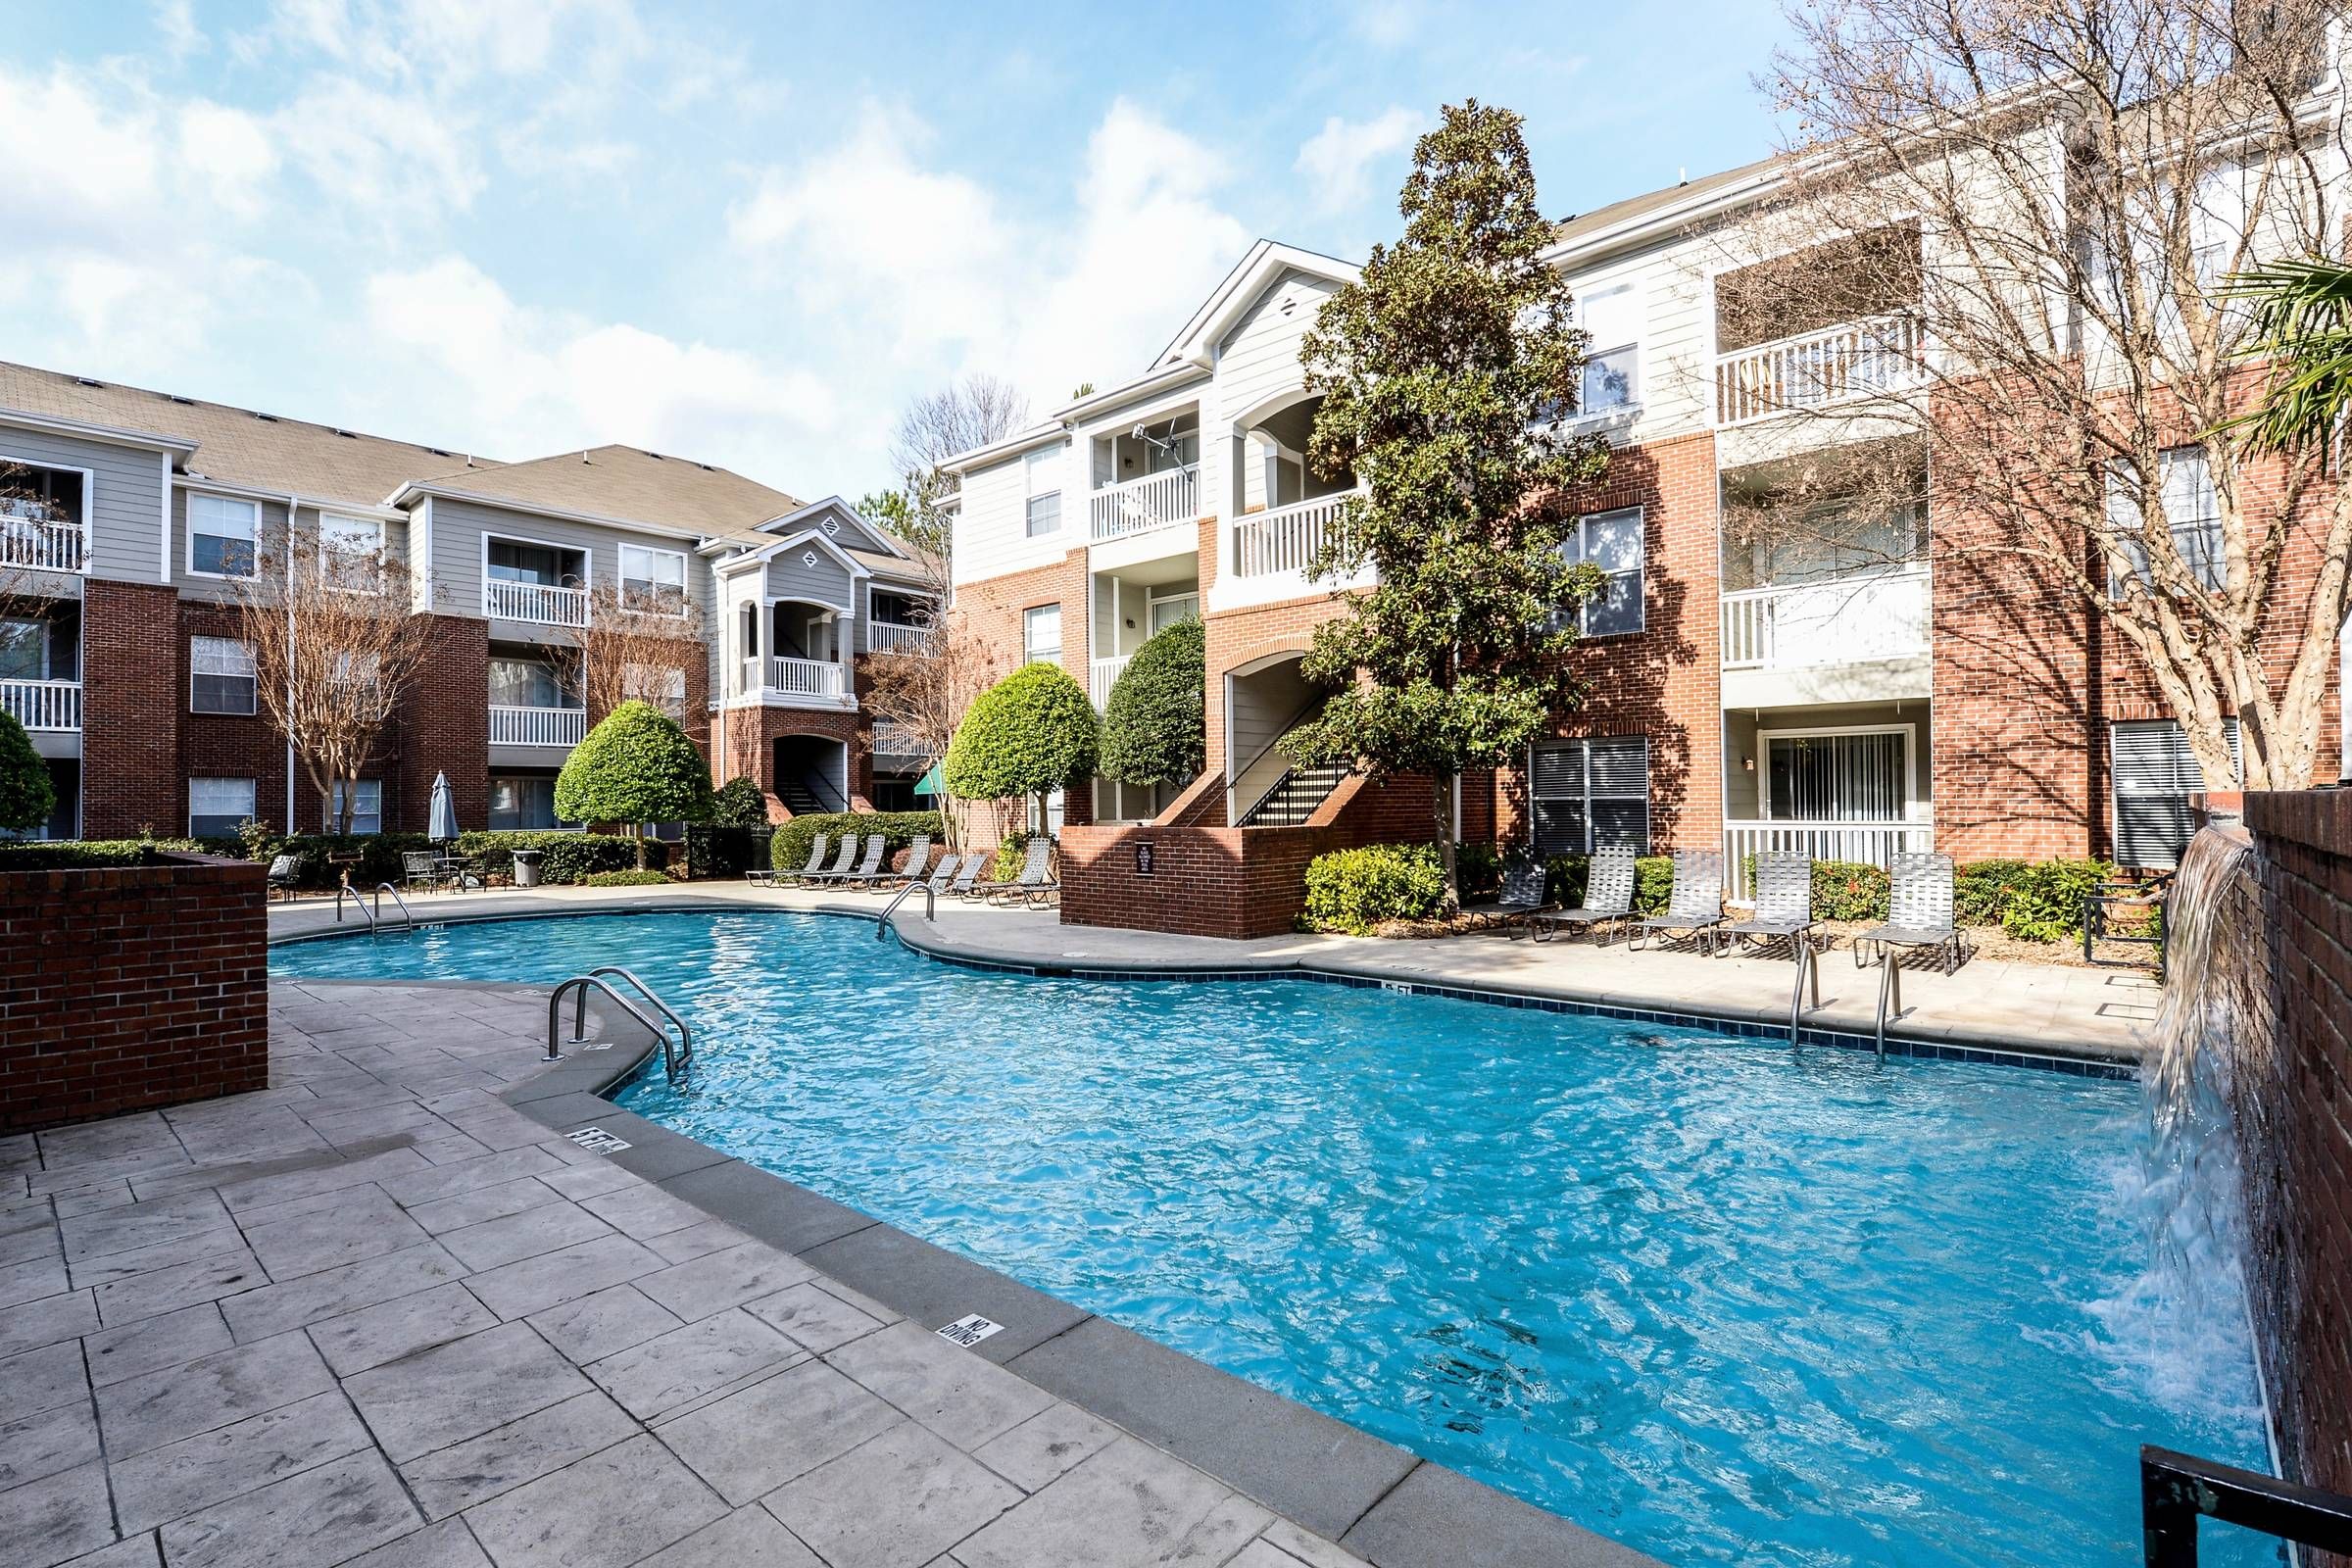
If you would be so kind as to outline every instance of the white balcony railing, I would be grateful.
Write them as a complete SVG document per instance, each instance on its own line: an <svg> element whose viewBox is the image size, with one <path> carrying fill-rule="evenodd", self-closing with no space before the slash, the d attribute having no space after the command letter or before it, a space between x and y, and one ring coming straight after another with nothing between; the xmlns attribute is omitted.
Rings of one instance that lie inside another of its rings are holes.
<svg viewBox="0 0 2352 1568"><path fill-rule="evenodd" d="M585 735L585 710L573 708L521 707L491 705L488 710L488 737L490 744L574 748Z"/></svg>
<svg viewBox="0 0 2352 1568"><path fill-rule="evenodd" d="M873 723L871 745L874 756L898 759L920 758L924 751L910 729L892 721L883 720Z"/></svg>
<svg viewBox="0 0 2352 1568"><path fill-rule="evenodd" d="M1168 526L1193 522L1198 518L1197 466L1185 466L1111 485L1093 492L1090 498L1091 538L1099 543Z"/></svg>
<svg viewBox="0 0 2352 1568"><path fill-rule="evenodd" d="M1840 324L1825 330L1762 344L1718 357L1716 368L1716 418L1719 425L1733 425L1789 411L1822 408L1852 400L1895 393L1918 385L1925 375L1923 323L1915 312L1897 312Z"/></svg>
<svg viewBox="0 0 2352 1568"><path fill-rule="evenodd" d="M1737 820L1725 822L1725 853L1732 897L1744 901L1753 896L1746 864L1748 857L1764 851L1797 852L1817 859L1855 862L1887 868L1896 854L1933 851L1935 827L1929 823L1879 821Z"/></svg>
<svg viewBox="0 0 2352 1568"><path fill-rule="evenodd" d="M82 687L79 681L8 679L0 681L0 710L11 714L28 731L79 731L81 727Z"/></svg>
<svg viewBox="0 0 2352 1568"><path fill-rule="evenodd" d="M488 578L484 584L484 613L493 618L582 628L588 623L589 596L585 589Z"/></svg>
<svg viewBox="0 0 2352 1568"><path fill-rule="evenodd" d="M80 523L0 515L0 567L76 574L85 569L88 543Z"/></svg>
<svg viewBox="0 0 2352 1568"><path fill-rule="evenodd" d="M1105 710L1110 690L1130 662L1133 656L1092 660L1090 665L1090 693L1098 711Z"/></svg>
<svg viewBox="0 0 2352 1568"><path fill-rule="evenodd" d="M844 666L837 662L785 657L770 657L766 662L766 687L789 696L812 698L840 699L848 692Z"/></svg>
<svg viewBox="0 0 2352 1568"><path fill-rule="evenodd" d="M1800 668L1914 658L1929 652L1930 579L1925 568L1908 568L1795 585L1747 590L1722 595L1722 667L1728 669Z"/></svg>
<svg viewBox="0 0 2352 1568"><path fill-rule="evenodd" d="M886 652L911 651L920 649L929 637L929 627L903 623L874 620L868 622L869 646L873 651Z"/></svg>
<svg viewBox="0 0 2352 1568"><path fill-rule="evenodd" d="M1328 532L1338 520L1351 492L1343 492L1247 515L1234 524L1233 571L1238 578L1302 573L1324 547Z"/></svg>

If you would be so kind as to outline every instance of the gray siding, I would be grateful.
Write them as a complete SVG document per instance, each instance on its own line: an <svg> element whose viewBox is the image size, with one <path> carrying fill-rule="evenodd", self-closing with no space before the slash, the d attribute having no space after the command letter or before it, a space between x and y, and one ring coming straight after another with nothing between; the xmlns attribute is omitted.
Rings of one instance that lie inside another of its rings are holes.
<svg viewBox="0 0 2352 1568"><path fill-rule="evenodd" d="M235 583L217 577L193 574L188 571L187 490L175 486L172 494L171 574L172 583L185 599L229 602L237 596ZM287 519L287 506L282 502L259 502L261 515L259 549L266 556L281 551ZM204 494L204 486L196 485L194 490Z"/></svg>
<svg viewBox="0 0 2352 1568"><path fill-rule="evenodd" d="M159 580L165 455L0 423L0 456L35 464L89 470L92 476L90 503L90 575L154 583Z"/></svg>
<svg viewBox="0 0 2352 1568"><path fill-rule="evenodd" d="M840 561L811 543L786 549L770 560L766 568L766 596L772 599L799 599L857 611L861 607L853 596L854 574ZM813 552L817 561L813 566L807 564L803 558Z"/></svg>
<svg viewBox="0 0 2352 1568"><path fill-rule="evenodd" d="M483 564L486 534L585 552L589 559L588 587L608 588L619 581L619 546L624 542L684 554L688 596L709 619L711 603L711 579L708 564L695 553L693 542L444 498L433 499L431 536L434 608L443 613L479 618L483 616ZM541 641L556 629L499 620L492 625L492 636Z"/></svg>

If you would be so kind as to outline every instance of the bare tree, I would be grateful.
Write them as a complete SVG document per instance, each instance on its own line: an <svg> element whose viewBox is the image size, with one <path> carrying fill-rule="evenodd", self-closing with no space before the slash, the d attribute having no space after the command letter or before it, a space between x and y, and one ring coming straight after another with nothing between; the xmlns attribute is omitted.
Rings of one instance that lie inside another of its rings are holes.
<svg viewBox="0 0 2352 1568"><path fill-rule="evenodd" d="M1784 448L1804 458L1727 503L1735 545L1903 555L1919 545L1899 528L1852 526L1932 475L1938 581L1967 576L1988 601L2086 606L2136 657L2210 779L2231 775L2228 717L2236 716L2248 788L2308 785L2321 748L2324 688L2346 609L2352 491L2322 449L2256 455L2232 426L2262 391L2251 314L2230 297L2229 278L2269 258L2335 255L2342 225L2343 100L2322 67L2334 4L2306 0L1827 0L1789 13L1796 39L1765 83L1802 133L1784 153L1778 198L1727 231L1716 294L1719 348L1734 357L1713 386L1720 421L1797 426Z"/></svg>
<svg viewBox="0 0 2352 1568"><path fill-rule="evenodd" d="M682 720L686 674L695 662L708 658L703 645L703 617L699 608L687 594L657 590L653 595L611 584L599 584L590 589L588 621L574 656L579 682L589 714L599 719L628 700L646 701Z"/></svg>
<svg viewBox="0 0 2352 1568"><path fill-rule="evenodd" d="M1006 438L1028 421L1028 399L1012 383L976 371L960 381L909 401L894 428L888 455L906 502L905 525L911 543L941 562L943 577L951 543L945 500L954 493L956 483L938 466L946 458Z"/></svg>
<svg viewBox="0 0 2352 1568"><path fill-rule="evenodd" d="M412 611L409 572L380 550L359 551L323 542L311 530L290 529L259 560L257 576L238 585L239 636L251 653L260 703L288 742L311 786L322 802L342 797L330 828L339 835L349 833L360 779L427 652L431 621Z"/></svg>
<svg viewBox="0 0 2352 1568"><path fill-rule="evenodd" d="M869 684L859 701L876 725L897 725L926 772L945 758L956 731L970 703L997 677L997 660L989 644L941 614L933 615L919 645L874 655L868 660L865 672ZM952 801L942 797L942 815L953 844L955 812Z"/></svg>

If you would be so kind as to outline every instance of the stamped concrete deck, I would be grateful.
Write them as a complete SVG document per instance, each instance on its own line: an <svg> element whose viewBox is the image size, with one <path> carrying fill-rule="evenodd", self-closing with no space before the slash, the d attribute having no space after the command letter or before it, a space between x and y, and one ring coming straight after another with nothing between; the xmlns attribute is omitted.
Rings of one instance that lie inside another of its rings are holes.
<svg viewBox="0 0 2352 1568"><path fill-rule="evenodd" d="M1647 1560L637 1118L586 1094L633 1052L537 1068L544 997L516 987L280 983L272 989L272 1088L228 1100L0 1141L0 1564L87 1568L998 1568L1567 1563L1628 1568ZM973 1351L932 1331L972 1309L1007 1325ZM592 1119L632 1142L625 1152L593 1153L559 1134Z"/></svg>

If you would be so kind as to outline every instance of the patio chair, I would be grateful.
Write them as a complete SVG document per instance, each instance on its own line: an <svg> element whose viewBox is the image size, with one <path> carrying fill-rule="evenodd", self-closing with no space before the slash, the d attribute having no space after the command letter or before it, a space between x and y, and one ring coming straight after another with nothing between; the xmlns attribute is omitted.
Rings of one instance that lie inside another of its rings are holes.
<svg viewBox="0 0 2352 1568"><path fill-rule="evenodd" d="M968 861L982 859L981 856L962 857L955 853L945 853L926 880L933 898L948 894L952 886Z"/></svg>
<svg viewBox="0 0 2352 1568"><path fill-rule="evenodd" d="M1512 940L1531 931L1530 918L1548 907L1550 903L1545 891L1546 869L1541 860L1521 859L1505 865L1497 898L1492 902L1466 906L1463 912L1494 917L1502 931Z"/></svg>
<svg viewBox="0 0 2352 1568"><path fill-rule="evenodd" d="M1680 935L1704 941L1709 956L1716 954L1720 931L1724 922L1722 854L1716 851L1682 851L1674 853L1669 907L1664 915L1642 919L1635 924L1634 947L1641 949L1646 933L1655 931L1670 937Z"/></svg>
<svg viewBox="0 0 2352 1568"><path fill-rule="evenodd" d="M837 866L819 875L818 885L847 887L872 881L887 852L887 837L878 833L865 836L865 851L855 869L847 869ZM858 835L850 835L845 848L845 860L849 850L854 850L858 842Z"/></svg>
<svg viewBox="0 0 2352 1568"><path fill-rule="evenodd" d="M856 859L861 843L860 836L853 833L845 835L839 844L836 858L830 865L819 869L805 869L798 879L798 885L803 888L814 888L822 885L831 878L848 873Z"/></svg>
<svg viewBox="0 0 2352 1568"><path fill-rule="evenodd" d="M1852 941L1856 966L1862 966L1870 953L1883 966L1876 1024L1878 1054L1884 1057L1887 1021L1901 1015L1900 983L1901 955L1895 950L1927 952L1936 957L1944 974L1949 975L1965 957L1964 942L1955 923L1955 864L1949 856L1932 853L1901 853L1892 857L1888 922L1858 934Z"/></svg>
<svg viewBox="0 0 2352 1568"><path fill-rule="evenodd" d="M403 852L404 883L409 891L428 891L452 884L452 875L437 853L429 851Z"/></svg>
<svg viewBox="0 0 2352 1568"><path fill-rule="evenodd" d="M281 894L289 901L295 896L301 873L302 858L294 854L278 854L270 860L267 873L267 888L270 894Z"/></svg>
<svg viewBox="0 0 2352 1568"><path fill-rule="evenodd" d="M862 879L862 886L884 892L894 886L904 886L923 880L931 850L931 840L929 834L918 834L909 844L904 864L894 869L889 863L886 856L883 864L870 878Z"/></svg>
<svg viewBox="0 0 2352 1568"><path fill-rule="evenodd" d="M984 851L968 855L953 882L945 891L951 896L963 899L984 897L987 890L975 887L977 877L994 862L995 853Z"/></svg>
<svg viewBox="0 0 2352 1568"><path fill-rule="evenodd" d="M1584 902L1579 907L1535 913L1528 918L1538 941L1550 941L1560 926L1582 927L1592 932L1597 943L1605 926L1624 927L1631 919L1636 878L1636 852L1631 846L1617 845L1596 849L1590 858Z"/></svg>
<svg viewBox="0 0 2352 1568"><path fill-rule="evenodd" d="M777 871L778 885L804 885L824 866L826 854L831 842L831 835L821 831L814 835L807 863L797 872Z"/></svg>
<svg viewBox="0 0 2352 1568"><path fill-rule="evenodd" d="M1015 904L1045 906L1059 895L1058 882L1050 873L1050 858L1054 845L1051 840L1041 835L1028 841L1022 865L1015 880L996 884L987 891L986 903L1009 906Z"/></svg>
<svg viewBox="0 0 2352 1568"><path fill-rule="evenodd" d="M1812 858L1796 852L1758 852L1755 856L1756 906L1752 918L1725 925L1722 936L1761 948L1781 939L1810 947L1819 924L1812 912Z"/></svg>

